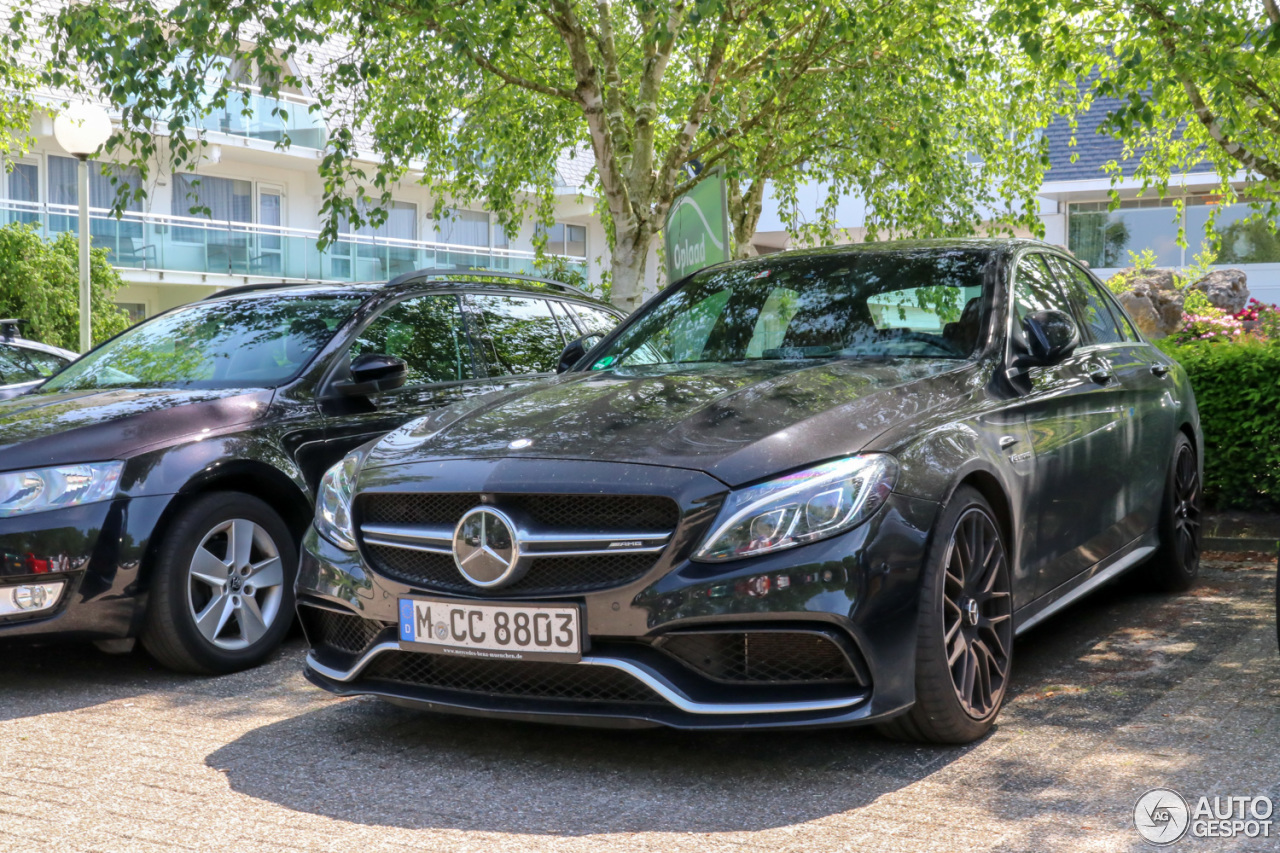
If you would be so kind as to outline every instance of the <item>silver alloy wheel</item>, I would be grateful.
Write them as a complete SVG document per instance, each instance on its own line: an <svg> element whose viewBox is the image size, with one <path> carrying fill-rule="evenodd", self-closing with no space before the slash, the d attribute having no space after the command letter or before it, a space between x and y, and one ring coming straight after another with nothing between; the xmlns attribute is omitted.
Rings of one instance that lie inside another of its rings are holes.
<svg viewBox="0 0 1280 853"><path fill-rule="evenodd" d="M188 605L197 630L207 640L220 649L234 651L249 648L262 639L279 614L284 591L284 570L276 543L263 527L246 519L230 519L217 525L206 534L196 549L189 568L188 587Z"/></svg>

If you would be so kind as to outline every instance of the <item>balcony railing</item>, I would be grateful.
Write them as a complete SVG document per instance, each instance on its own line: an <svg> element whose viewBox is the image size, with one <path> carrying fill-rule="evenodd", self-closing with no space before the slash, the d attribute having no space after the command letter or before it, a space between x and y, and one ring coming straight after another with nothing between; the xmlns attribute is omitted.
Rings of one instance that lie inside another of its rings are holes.
<svg viewBox="0 0 1280 853"><path fill-rule="evenodd" d="M228 93L225 107L214 109L200 124L205 130L276 142L287 132L292 145L319 149L325 146L327 131L322 115L310 110L315 101L292 96L270 98L251 91L233 91Z"/></svg>
<svg viewBox="0 0 1280 853"><path fill-rule="evenodd" d="M382 281L420 268L469 269L536 274L535 253L345 234L322 251L318 247L318 231L188 217L126 212L118 220L105 209L90 208L90 234L93 246L108 249L113 266L123 269L244 276L305 281L336 282ZM65 231L78 236L78 211L74 206L0 201L0 224L19 222L34 226L48 240ZM567 257L570 267L587 277L586 259Z"/></svg>

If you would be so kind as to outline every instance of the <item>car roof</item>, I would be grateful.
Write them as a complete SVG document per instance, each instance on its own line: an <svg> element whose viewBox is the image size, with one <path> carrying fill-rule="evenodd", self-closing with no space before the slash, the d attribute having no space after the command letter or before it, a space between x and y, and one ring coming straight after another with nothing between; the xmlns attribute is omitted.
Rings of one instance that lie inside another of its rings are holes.
<svg viewBox="0 0 1280 853"><path fill-rule="evenodd" d="M58 347L27 339L17 336L15 331L20 321L12 320L0 320L0 345L14 346L52 354L72 361L79 357L77 353Z"/></svg>
<svg viewBox="0 0 1280 853"><path fill-rule="evenodd" d="M404 292L421 290L425 287L458 288L481 290L525 291L543 296L556 296L593 304L617 312L612 306L576 287L549 279L490 271L424 269L405 274L385 282L336 283L331 284L286 282L255 284L231 288L213 294L200 301L215 301L220 299L285 293L298 296L318 296L356 294L366 297L376 295L397 295Z"/></svg>

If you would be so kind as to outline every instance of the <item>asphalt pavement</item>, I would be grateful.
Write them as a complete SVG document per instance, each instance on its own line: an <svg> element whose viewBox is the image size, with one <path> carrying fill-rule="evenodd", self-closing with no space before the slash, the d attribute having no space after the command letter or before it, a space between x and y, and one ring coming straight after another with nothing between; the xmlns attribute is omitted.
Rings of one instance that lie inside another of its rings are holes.
<svg viewBox="0 0 1280 853"><path fill-rule="evenodd" d="M0 851L529 851L1100 851L1147 850L1133 825L1134 804L1147 789L1167 785L1194 803L1201 796L1265 796L1280 802L1280 665L1275 628L1275 562L1259 557L1207 560L1203 580L1190 594L1150 595L1131 583L1111 587L1019 639L1012 694L995 732L965 748L922 747L885 741L869 730L734 734L587 730L425 715L367 699L336 700L306 683L300 673L302 644L294 639L265 668L212 680L168 674L140 654L112 657L85 646L0 646ZM1183 840L1173 850L1280 850L1280 838ZM1280 837L1280 813L1269 830Z"/></svg>

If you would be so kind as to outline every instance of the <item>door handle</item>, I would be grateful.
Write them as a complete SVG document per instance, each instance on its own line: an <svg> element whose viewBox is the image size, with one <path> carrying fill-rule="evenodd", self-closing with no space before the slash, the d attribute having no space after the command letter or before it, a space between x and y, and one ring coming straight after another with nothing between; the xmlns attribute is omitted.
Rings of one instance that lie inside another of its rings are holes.
<svg viewBox="0 0 1280 853"><path fill-rule="evenodd" d="M1157 377L1162 378L1166 377L1169 372L1168 366L1163 364L1153 364L1150 369L1151 373Z"/></svg>
<svg viewBox="0 0 1280 853"><path fill-rule="evenodd" d="M1115 377L1109 372L1101 369L1093 371L1090 375L1091 380L1097 384L1102 385L1108 384Z"/></svg>

